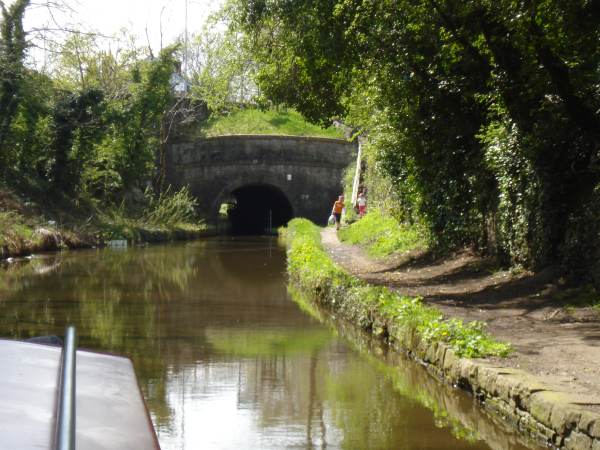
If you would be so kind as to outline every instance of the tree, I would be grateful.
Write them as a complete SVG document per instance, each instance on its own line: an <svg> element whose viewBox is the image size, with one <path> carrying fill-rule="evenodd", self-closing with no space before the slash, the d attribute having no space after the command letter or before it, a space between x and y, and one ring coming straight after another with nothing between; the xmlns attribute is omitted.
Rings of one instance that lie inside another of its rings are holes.
<svg viewBox="0 0 600 450"><path fill-rule="evenodd" d="M245 46L244 36L238 33L220 30L218 19L214 17L204 27L201 33L193 36L188 68L192 96L205 102L209 109L218 113L237 104L248 102L254 93L255 88L251 81L250 73L253 69L253 62L250 58Z"/></svg>
<svg viewBox="0 0 600 450"><path fill-rule="evenodd" d="M79 185L82 167L89 158L100 130L101 104L103 98L102 91L90 89L74 93L68 92L60 93L52 112L54 137L52 145L54 152L54 160L50 174L54 188L67 193L73 193Z"/></svg>
<svg viewBox="0 0 600 450"><path fill-rule="evenodd" d="M409 0L249 1L231 0L233 26L249 35L254 42L253 55L259 66L257 80L261 91L274 101L292 105L313 121L324 123L339 115L370 132L383 173L392 179L397 190L411 194L398 196L414 203L398 207L415 212L427 224L441 247L454 247L466 244L503 252L512 262L534 267L564 261L576 242L593 242L600 254L599 226L585 227L587 235L577 237L570 225L589 215L590 205L597 201L600 177L598 135L600 128L599 64L600 5L599 1L533 0L467 1ZM374 135L384 132L385 140Z"/></svg>
<svg viewBox="0 0 600 450"><path fill-rule="evenodd" d="M22 23L25 10L30 0L17 0L6 9L4 2L0 2L0 10L3 18L0 24L0 150L4 154L0 157L0 161L6 170L6 153L5 143L11 124L14 119L20 100L20 93L24 70L23 62L27 46L25 34Z"/></svg>

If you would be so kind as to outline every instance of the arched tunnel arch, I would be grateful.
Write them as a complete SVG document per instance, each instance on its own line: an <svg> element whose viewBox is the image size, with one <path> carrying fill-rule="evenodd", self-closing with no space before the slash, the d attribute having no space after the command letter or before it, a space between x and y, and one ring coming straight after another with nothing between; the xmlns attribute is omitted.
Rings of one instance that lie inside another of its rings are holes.
<svg viewBox="0 0 600 450"><path fill-rule="evenodd" d="M279 227L287 224L294 216L293 208L288 198L278 187L268 184L260 184L248 184L238 187L230 192L230 196L228 200L227 217L230 233L238 235L255 235L268 234Z"/></svg>

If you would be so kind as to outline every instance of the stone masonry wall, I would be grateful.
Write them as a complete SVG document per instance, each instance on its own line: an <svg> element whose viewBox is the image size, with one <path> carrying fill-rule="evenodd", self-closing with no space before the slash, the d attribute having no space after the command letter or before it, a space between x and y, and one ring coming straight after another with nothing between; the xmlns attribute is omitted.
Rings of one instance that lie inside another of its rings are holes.
<svg viewBox="0 0 600 450"><path fill-rule="evenodd" d="M356 158L356 145L340 139L282 136L235 135L203 139L192 142L175 142L168 145L166 164L166 181L176 187L188 185L192 193L198 198L200 211L210 223L215 219L219 206L235 189L247 185L270 185L280 190L291 203L295 217L305 217L323 225L326 221L333 202L342 191L341 181L344 169Z"/></svg>

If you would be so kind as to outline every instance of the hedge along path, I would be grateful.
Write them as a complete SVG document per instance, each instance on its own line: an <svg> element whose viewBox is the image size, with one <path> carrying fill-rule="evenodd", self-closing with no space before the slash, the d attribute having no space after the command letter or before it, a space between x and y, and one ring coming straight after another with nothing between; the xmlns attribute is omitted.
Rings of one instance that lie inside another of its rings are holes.
<svg viewBox="0 0 600 450"><path fill-rule="evenodd" d="M474 282L468 275L477 261L477 257L466 254L456 256L445 261L418 265L405 260L372 260L358 247L340 243L334 229L326 229L321 232L322 244L332 259L350 273L373 284L385 285L406 295L421 295L426 303L435 305L448 317L456 317L465 320L482 320L488 322L488 330L497 338L511 343L515 351L509 358L465 359L457 357L453 351L443 344L415 342L413 348L409 339L400 344L414 356L429 365L430 369L448 381L473 392L486 408L498 414L525 434L534 437L538 442L566 449L600 450L600 323L564 324L547 319L557 310L543 294L547 279L533 280L522 277L514 277L502 272L479 274L479 282ZM509 284L502 296L489 294L501 288ZM470 268L461 274L461 266ZM490 302L483 301L488 293ZM518 287L529 287L521 292Z"/></svg>

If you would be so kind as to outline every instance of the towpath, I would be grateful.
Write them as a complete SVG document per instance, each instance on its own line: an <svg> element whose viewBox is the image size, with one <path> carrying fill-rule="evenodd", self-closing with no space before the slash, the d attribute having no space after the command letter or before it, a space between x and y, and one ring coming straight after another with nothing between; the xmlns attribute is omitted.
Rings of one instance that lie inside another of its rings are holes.
<svg viewBox="0 0 600 450"><path fill-rule="evenodd" d="M442 260L434 260L424 254L413 253L382 259L371 259L362 248L340 242L333 227L322 231L322 243L334 260L351 273L368 282L387 286L405 295L422 297L424 301L439 308L446 316L487 322L490 333L499 339L511 343L515 350L510 357L492 361L500 367L518 368L534 375L552 390L569 394L578 405L600 412L600 321L596 312L588 308L569 309L557 299L559 288L553 284L554 274L548 271L537 274L513 274L508 271L496 270L492 262L466 252L457 254Z"/></svg>

